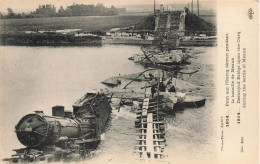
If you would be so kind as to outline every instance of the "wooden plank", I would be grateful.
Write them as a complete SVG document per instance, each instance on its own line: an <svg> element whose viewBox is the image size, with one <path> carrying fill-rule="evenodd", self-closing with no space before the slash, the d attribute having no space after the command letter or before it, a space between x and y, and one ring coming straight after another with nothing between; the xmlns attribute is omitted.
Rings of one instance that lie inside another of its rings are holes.
<svg viewBox="0 0 260 164"><path fill-rule="evenodd" d="M137 141L147 141L147 139L142 139L138 138L140 139L134 139Z"/></svg>
<svg viewBox="0 0 260 164"><path fill-rule="evenodd" d="M135 145L135 147L146 147L146 145Z"/></svg>
<svg viewBox="0 0 260 164"><path fill-rule="evenodd" d="M147 115L147 111L149 106L149 98L145 98L143 102L142 111L142 115Z"/></svg>
<svg viewBox="0 0 260 164"><path fill-rule="evenodd" d="M163 142L167 140L163 139L155 139L152 141L156 141Z"/></svg>
<svg viewBox="0 0 260 164"><path fill-rule="evenodd" d="M153 158L154 158L154 154L152 153L154 153L153 140L153 122L152 124L153 118L153 116L150 112L147 117L147 123L148 121L147 126L147 137L146 135L147 142L146 140L147 147L147 151L150 152L150 157Z"/></svg>

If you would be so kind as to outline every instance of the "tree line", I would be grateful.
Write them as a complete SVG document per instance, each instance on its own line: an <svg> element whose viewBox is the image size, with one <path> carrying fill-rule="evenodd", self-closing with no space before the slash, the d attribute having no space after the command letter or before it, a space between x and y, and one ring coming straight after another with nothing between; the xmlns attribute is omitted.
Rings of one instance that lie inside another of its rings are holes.
<svg viewBox="0 0 260 164"><path fill-rule="evenodd" d="M125 12L127 10L124 8L117 8L112 5L110 8L104 6L104 5L100 3L95 6L95 5L74 4L64 9L63 6L59 6L61 7L57 11L55 6L50 4L43 5L39 5L39 6L36 10L29 13L30 14L20 13L14 13L12 9L10 8L7 9L7 15L0 13L0 18L3 19L13 19L28 18L32 18L53 17L61 17L82 16L108 16L117 15L121 12Z"/></svg>

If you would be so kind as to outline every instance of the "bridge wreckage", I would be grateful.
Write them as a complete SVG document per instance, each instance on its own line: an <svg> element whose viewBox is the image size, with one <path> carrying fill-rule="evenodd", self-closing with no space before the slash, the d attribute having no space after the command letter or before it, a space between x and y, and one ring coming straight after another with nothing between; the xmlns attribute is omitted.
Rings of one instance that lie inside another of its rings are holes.
<svg viewBox="0 0 260 164"><path fill-rule="evenodd" d="M153 46L142 48L143 54L139 55L134 55L130 59L149 68L143 72L127 75L121 75L109 78L102 82L111 88L94 93L87 93L73 105L73 112L65 111L63 106L56 106L52 108L52 116L47 116L42 111L37 111L33 114L29 114L23 117L18 123L15 128L18 140L27 147L20 149L16 149L16 154L10 158L4 159L5 162L16 163L41 162L59 162L78 161L86 158L90 150L95 149L100 139L100 135L104 130L109 119L112 108L109 101L113 98L120 99L118 111L122 105L133 105L133 101L137 101L139 104L135 111L137 115L135 123L137 130L137 144L134 151L138 160L152 162L157 162L166 157L164 153L165 141L164 120L163 115L168 112L173 113L180 107L199 107L205 105L206 98L186 94L198 87L181 79L180 80L179 75L186 75L190 76L199 70L185 70L185 66L191 63L187 60L191 57L184 49L178 47L178 40L180 35L184 35L185 17L185 10L166 13L162 13L156 16L155 38ZM147 90L151 87L151 93Z"/></svg>

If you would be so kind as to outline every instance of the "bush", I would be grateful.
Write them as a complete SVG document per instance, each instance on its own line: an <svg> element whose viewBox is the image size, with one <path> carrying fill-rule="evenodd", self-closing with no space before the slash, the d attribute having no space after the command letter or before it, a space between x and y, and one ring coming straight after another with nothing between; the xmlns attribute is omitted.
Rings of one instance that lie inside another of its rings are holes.
<svg viewBox="0 0 260 164"><path fill-rule="evenodd" d="M106 34L107 33L101 30L95 30L89 33L94 34L100 36L105 36Z"/></svg>

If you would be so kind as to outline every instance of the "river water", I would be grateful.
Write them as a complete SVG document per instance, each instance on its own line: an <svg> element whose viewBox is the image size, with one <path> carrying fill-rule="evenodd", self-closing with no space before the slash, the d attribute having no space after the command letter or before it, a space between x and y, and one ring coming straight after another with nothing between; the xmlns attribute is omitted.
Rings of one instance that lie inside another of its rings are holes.
<svg viewBox="0 0 260 164"><path fill-rule="evenodd" d="M134 54L142 52L139 46L113 45L107 45L100 47L21 47L4 46L0 47L0 104L1 138L0 157L9 157L13 154L12 149L20 148L24 147L18 141L14 132L14 128L21 117L36 110L43 110L45 114L51 114L51 107L57 105L63 105L67 109L72 109L72 104L88 91L95 88L101 88L106 87L100 82L111 76L122 74L133 73L143 71L143 67L126 59ZM165 149L169 161L185 161L200 160L205 161L210 159L214 153L215 148L214 139L215 132L212 123L214 111L214 69L214 47L192 48L201 52L193 62L201 67L202 73L193 79L195 83L204 78L206 87L203 94L207 96L207 101L205 106L197 109L186 109L181 113L166 117L166 141L167 145ZM107 129L102 136L102 140L97 150L93 151L90 160L91 162L100 163L101 160L110 163L115 163L120 161L129 162L134 158L133 153L135 142L135 130L134 126L135 114L130 112L126 106L118 112L113 110L112 116Z"/></svg>

